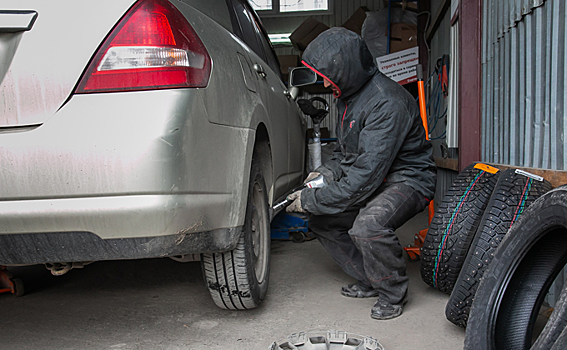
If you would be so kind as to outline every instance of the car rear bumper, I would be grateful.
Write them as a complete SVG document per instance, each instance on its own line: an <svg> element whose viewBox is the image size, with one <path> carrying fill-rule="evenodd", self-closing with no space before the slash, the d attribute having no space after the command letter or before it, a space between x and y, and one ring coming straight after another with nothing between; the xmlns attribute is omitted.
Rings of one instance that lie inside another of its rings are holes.
<svg viewBox="0 0 567 350"><path fill-rule="evenodd" d="M146 258L232 250L236 244L240 233L239 227L219 228L213 224L215 215L230 217L230 194L178 194L176 195L134 195L81 198L72 198L8 201L0 201L0 211L2 215L0 230L0 264L30 264L52 262L86 261L120 259Z"/></svg>
<svg viewBox="0 0 567 350"><path fill-rule="evenodd" d="M0 213L1 257L9 257L0 263L32 263L138 258L218 251L225 251L237 243L234 234L218 233L243 225L249 173L255 130L211 124L197 90L178 89L118 94L99 94L75 96L51 118L42 125L32 129L0 132ZM183 233L192 239L179 247L168 244L169 240L175 242ZM35 237L35 242L23 236ZM131 242L120 245L115 242Z"/></svg>
<svg viewBox="0 0 567 350"><path fill-rule="evenodd" d="M0 265L21 265L66 262L81 262L105 260L152 258L208 252L228 251L234 249L238 240L241 228L231 228L200 232L152 237L112 239L102 239L98 236L89 232L59 232L0 235Z"/></svg>

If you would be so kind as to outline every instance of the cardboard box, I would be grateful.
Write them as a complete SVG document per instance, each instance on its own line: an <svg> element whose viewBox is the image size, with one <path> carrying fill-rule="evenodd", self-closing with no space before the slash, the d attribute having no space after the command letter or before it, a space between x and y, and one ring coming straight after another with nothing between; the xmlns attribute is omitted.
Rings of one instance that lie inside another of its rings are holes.
<svg viewBox="0 0 567 350"><path fill-rule="evenodd" d="M312 17L308 17L290 36L290 39L293 45L300 51L304 51L308 44L313 40L320 34L330 28L323 23L318 21Z"/></svg>
<svg viewBox="0 0 567 350"><path fill-rule="evenodd" d="M364 22L366 18L366 14L369 10L367 7L363 6L357 9L351 16L342 26L343 27L352 31L358 34L359 35L361 35L361 30Z"/></svg>
<svg viewBox="0 0 567 350"><path fill-rule="evenodd" d="M281 72L283 76L285 81L287 82L289 75L289 73L291 69L299 66L299 56L297 55L278 55L278 58L280 65Z"/></svg>
<svg viewBox="0 0 567 350"><path fill-rule="evenodd" d="M415 25L403 23L392 23L390 28L391 32L390 37L390 53L398 52L404 50L414 47L418 45L417 34L417 26Z"/></svg>

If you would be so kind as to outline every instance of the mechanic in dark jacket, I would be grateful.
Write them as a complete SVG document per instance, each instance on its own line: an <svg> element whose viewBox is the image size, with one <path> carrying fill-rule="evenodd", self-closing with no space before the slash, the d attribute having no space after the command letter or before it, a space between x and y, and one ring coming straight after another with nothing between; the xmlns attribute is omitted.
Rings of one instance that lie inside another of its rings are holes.
<svg viewBox="0 0 567 350"><path fill-rule="evenodd" d="M293 201L287 211L310 212L309 228L346 273L358 280L356 284L344 285L340 293L350 297L379 297L371 311L371 318L388 319L399 316L407 299L408 279L401 246L394 230L418 213L424 210L435 194L436 170L432 157L432 146L426 138L416 101L403 87L379 72L367 47L360 36L344 28L332 28L323 33L310 43L303 55L303 64L324 78L325 86L331 87L337 100L339 115L337 130L338 143L331 158L309 175L308 180L321 173L329 185L315 190L310 188L289 195Z"/></svg>

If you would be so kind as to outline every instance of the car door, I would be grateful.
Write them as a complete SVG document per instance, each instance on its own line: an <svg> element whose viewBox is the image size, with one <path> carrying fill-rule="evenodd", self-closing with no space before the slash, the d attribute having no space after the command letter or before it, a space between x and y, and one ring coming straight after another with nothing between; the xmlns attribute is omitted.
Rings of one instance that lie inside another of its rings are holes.
<svg viewBox="0 0 567 350"><path fill-rule="evenodd" d="M288 135L288 149L287 153L288 163L287 179L290 187L297 185L302 180L304 175L305 153L305 144L306 122L299 110L295 101L288 96L286 87L283 82L279 62L267 35L256 14L250 10L253 17L257 36L264 50L265 55L265 59L268 65L274 72L273 81L270 85L271 96L270 97L273 107L282 114L276 116L286 120Z"/></svg>
<svg viewBox="0 0 567 350"><path fill-rule="evenodd" d="M240 31L237 35L251 48L249 58L256 81L256 92L259 94L267 114L267 126L270 133L270 143L272 151L275 185L274 192L275 198L284 195L291 185L297 183L302 171L302 164L291 165L291 153L297 149L301 151L293 156L294 162L303 155L305 144L290 146L291 124L294 131L301 130L302 126L296 103L285 95L286 88L282 80L278 60L273 52L261 25L257 17L245 0L232 0Z"/></svg>

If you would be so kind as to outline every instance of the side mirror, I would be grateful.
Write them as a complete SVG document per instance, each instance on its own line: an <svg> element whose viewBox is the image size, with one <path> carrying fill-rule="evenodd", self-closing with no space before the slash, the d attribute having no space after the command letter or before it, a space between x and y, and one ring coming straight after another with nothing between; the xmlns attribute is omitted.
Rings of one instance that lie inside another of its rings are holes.
<svg viewBox="0 0 567 350"><path fill-rule="evenodd" d="M290 75L289 82L289 86L293 87L306 86L304 85L314 84L317 80L317 74L310 69L306 67L298 67L291 70Z"/></svg>
<svg viewBox="0 0 567 350"><path fill-rule="evenodd" d="M284 94L289 98L294 100L298 97L300 92L298 87L290 87L289 89L285 90L284 89Z"/></svg>

